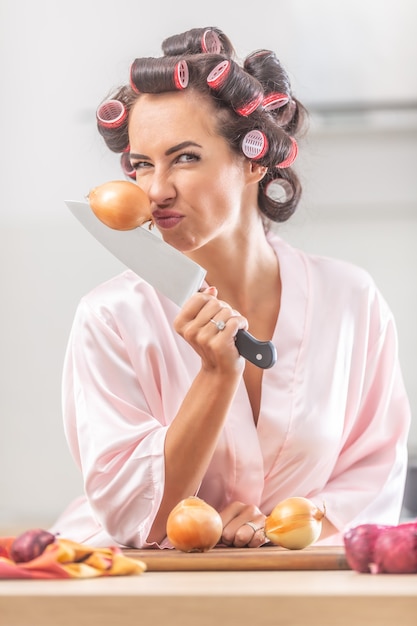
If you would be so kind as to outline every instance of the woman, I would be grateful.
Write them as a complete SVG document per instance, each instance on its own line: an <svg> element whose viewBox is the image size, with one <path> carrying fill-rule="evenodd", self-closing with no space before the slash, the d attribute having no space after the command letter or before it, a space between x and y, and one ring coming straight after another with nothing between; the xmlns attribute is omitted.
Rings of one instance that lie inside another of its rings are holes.
<svg viewBox="0 0 417 626"><path fill-rule="evenodd" d="M112 543L137 547L170 547L164 531L168 514L178 501L195 493L219 510L224 525L222 541L225 545L257 547L264 543L263 520L280 500L293 495L308 497L320 507L325 503L327 513L320 542L340 544L345 527L365 522L398 523L406 470L406 444L410 415L397 356L397 337L392 313L365 271L343 262L306 254L289 246L270 230L270 223L287 220L297 207L301 188L292 166L297 154L296 138L305 119L304 109L291 92L288 77L272 51L256 51L239 67L229 40L218 28L194 29L163 42L163 58L134 60L129 83L98 108L98 127L110 149L122 154L122 166L150 198L153 220L165 241L207 269L207 284L180 309L129 270L98 287L83 299L77 311L66 356L63 382L65 427L70 449L85 479L85 496L73 504L52 530L79 541L100 545ZM265 371L243 360L235 346L236 331L245 327L260 340L271 340L277 348L277 363Z"/></svg>

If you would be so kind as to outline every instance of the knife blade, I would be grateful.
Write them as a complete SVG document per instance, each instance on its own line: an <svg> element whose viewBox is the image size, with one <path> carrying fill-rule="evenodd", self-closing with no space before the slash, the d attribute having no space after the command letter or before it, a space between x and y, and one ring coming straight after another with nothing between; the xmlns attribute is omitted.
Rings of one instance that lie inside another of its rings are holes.
<svg viewBox="0 0 417 626"><path fill-rule="evenodd" d="M181 307L191 295L200 289L206 275L206 270L144 227L140 227L130 230L116 230L107 226L97 218L88 203L68 200L64 202L71 212L90 234L118 259L161 293ZM259 341L246 330L239 330L236 336L236 346L241 356L262 369L270 368L275 364L277 356L274 344L269 341Z"/></svg>

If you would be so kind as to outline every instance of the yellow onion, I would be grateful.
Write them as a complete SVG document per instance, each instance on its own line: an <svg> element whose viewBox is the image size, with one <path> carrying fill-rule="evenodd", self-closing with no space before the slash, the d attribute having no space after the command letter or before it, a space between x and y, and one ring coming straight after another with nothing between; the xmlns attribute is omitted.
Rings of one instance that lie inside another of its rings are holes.
<svg viewBox="0 0 417 626"><path fill-rule="evenodd" d="M302 549L312 544L319 538L322 527L322 520L325 515L325 506L323 511L318 508L315 504L308 499L303 497L291 497L282 501L275 506L270 515L265 518L265 535L274 544L290 549Z"/></svg>
<svg viewBox="0 0 417 626"><path fill-rule="evenodd" d="M132 182L121 180L117 180L104 183L94 188L89 192L88 197L89 203L92 210L98 219L111 228L118 230L130 230L138 227L152 219L150 208L150 202L144 191L136 184Z"/></svg>
<svg viewBox="0 0 417 626"><path fill-rule="evenodd" d="M182 500L173 508L168 517L166 528L167 536L174 547L185 552L205 552L213 548L220 540L223 528L222 520L218 512L211 506L203 500L193 496Z"/></svg>

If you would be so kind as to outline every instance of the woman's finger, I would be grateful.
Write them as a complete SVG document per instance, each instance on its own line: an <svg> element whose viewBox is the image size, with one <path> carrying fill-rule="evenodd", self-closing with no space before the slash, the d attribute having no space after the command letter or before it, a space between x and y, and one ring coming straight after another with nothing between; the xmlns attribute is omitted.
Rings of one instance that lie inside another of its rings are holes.
<svg viewBox="0 0 417 626"><path fill-rule="evenodd" d="M240 502L233 502L220 513L223 523L223 529L222 540L225 545L232 545L236 547L242 547L246 546L253 547L258 547L265 543L264 524L265 517L255 505L247 505Z"/></svg>

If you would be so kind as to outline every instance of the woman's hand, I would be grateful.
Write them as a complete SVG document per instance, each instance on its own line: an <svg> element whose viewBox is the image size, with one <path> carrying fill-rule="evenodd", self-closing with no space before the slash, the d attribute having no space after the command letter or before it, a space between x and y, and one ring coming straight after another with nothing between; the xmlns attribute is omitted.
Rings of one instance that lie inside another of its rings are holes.
<svg viewBox="0 0 417 626"><path fill-rule="evenodd" d="M175 329L194 349L202 359L203 368L209 371L214 370L230 372L232 370L242 373L244 365L244 360L239 354L235 344L235 338L239 329L247 329L248 325L247 320L225 302L217 299L217 291L215 287L209 287L203 291L196 293L188 300L175 320L174 325Z"/></svg>
<svg viewBox="0 0 417 626"><path fill-rule="evenodd" d="M223 530L221 542L227 546L256 548L268 542L265 536L264 529L265 517L255 505L247 505L240 502L232 502L220 513L223 523Z"/></svg>

